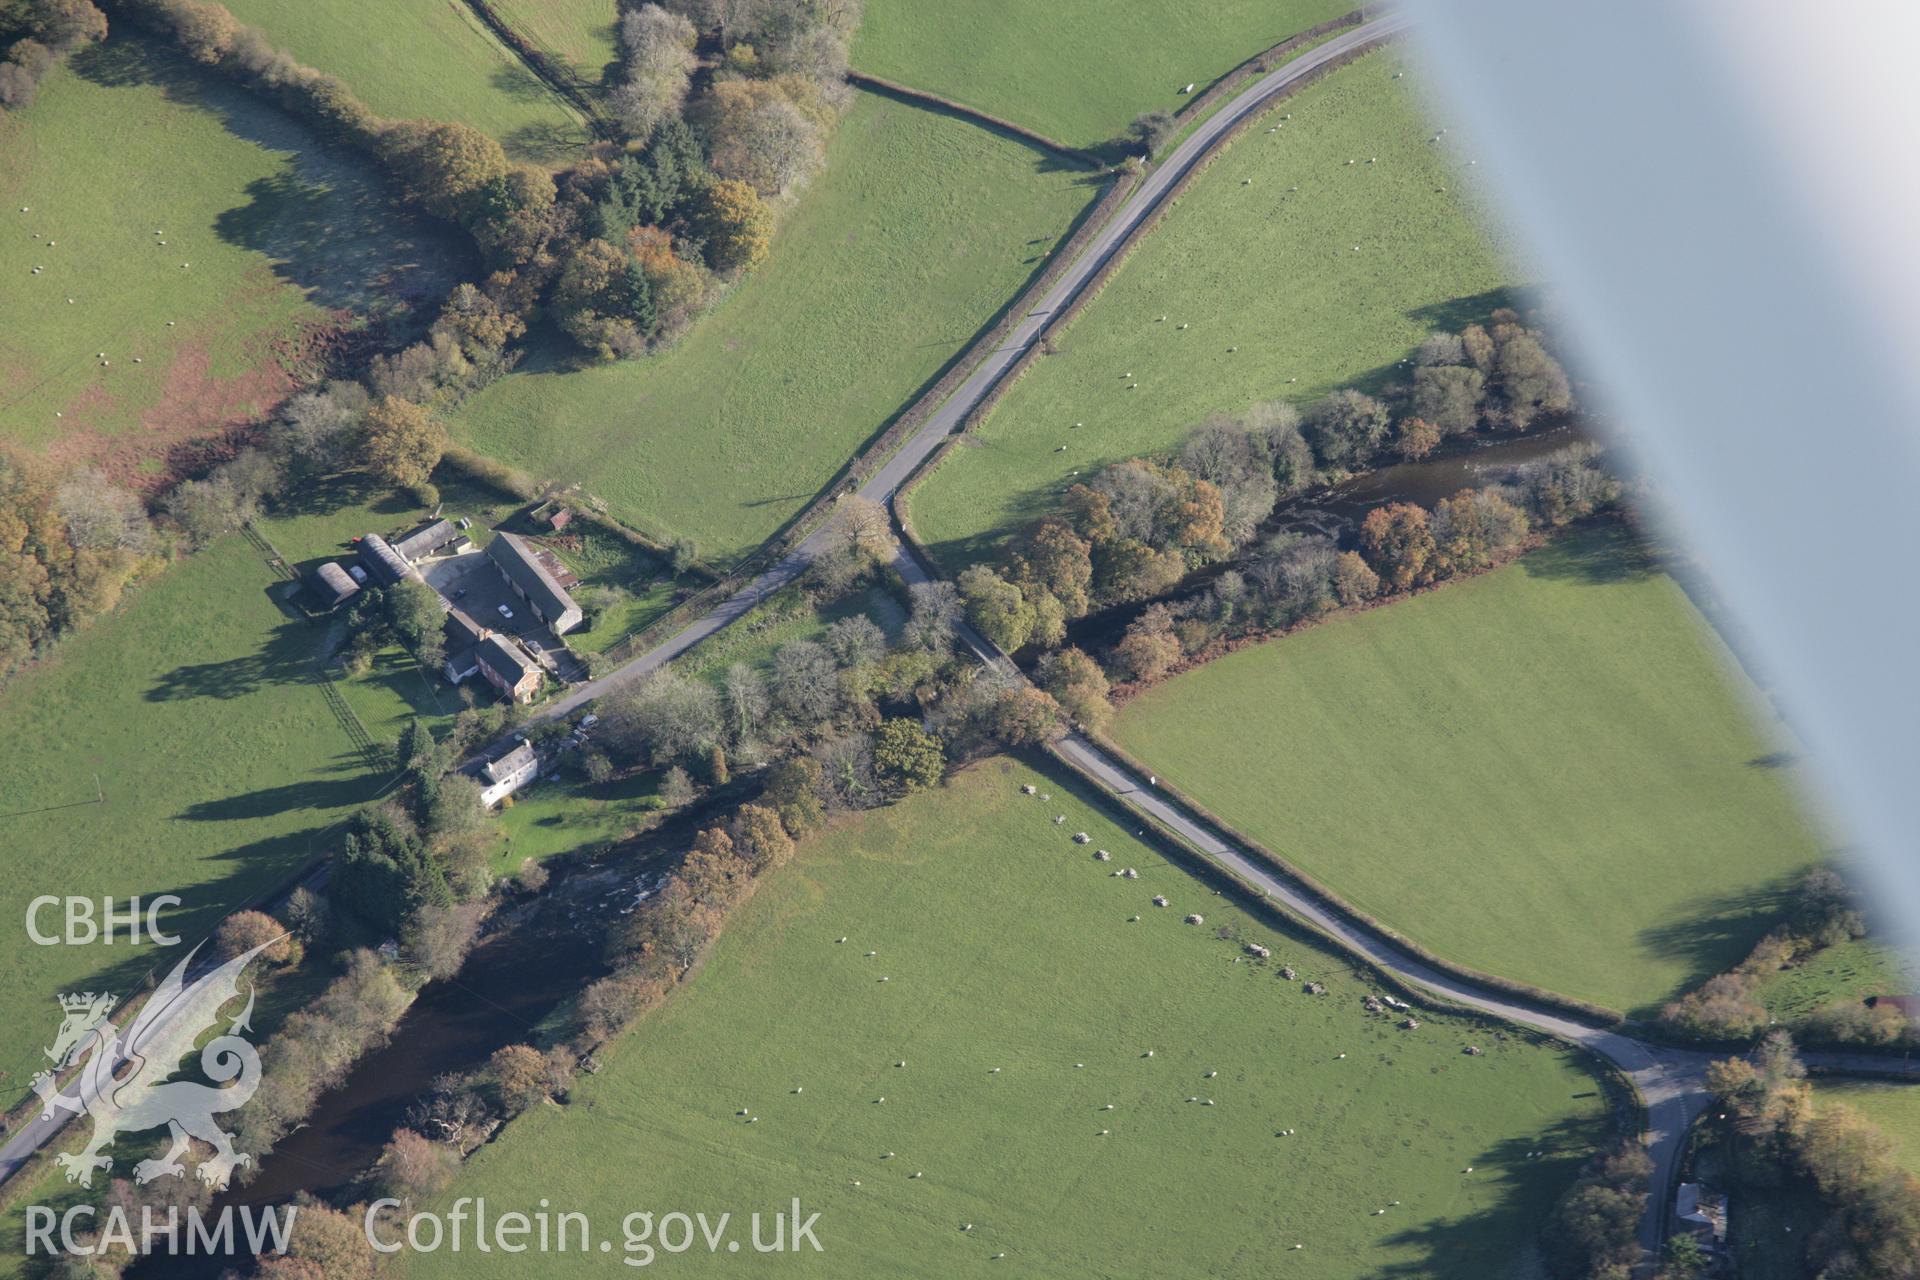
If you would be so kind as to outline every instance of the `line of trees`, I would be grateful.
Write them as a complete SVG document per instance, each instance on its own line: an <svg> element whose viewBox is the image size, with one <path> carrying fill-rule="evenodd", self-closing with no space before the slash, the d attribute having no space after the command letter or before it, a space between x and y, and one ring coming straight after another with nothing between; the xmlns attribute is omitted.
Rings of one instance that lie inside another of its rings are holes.
<svg viewBox="0 0 1920 1280"><path fill-rule="evenodd" d="M1786 919L1761 939L1737 967L1713 977L1663 1008L1659 1019L1665 1027L1683 1035L1711 1040L1744 1040L1762 1033L1774 1020L1758 996L1766 980L1831 946L1864 937L1868 929L1857 900L1843 878L1827 867L1809 871L1796 886ZM1890 1004L1868 1008L1858 999L1840 1002L1811 1016L1804 1033L1821 1041L1883 1047L1908 1040L1907 1018Z"/></svg>
<svg viewBox="0 0 1920 1280"><path fill-rule="evenodd" d="M1371 510L1360 526L1357 549L1342 550L1334 538L1282 531L1243 551L1233 565L1187 595L1147 605L1100 662L1073 648L1042 655L1035 677L1081 723L1100 728L1111 715L1110 684L1147 685L1166 677L1183 661L1220 642L1271 633L1310 623L1341 607L1361 604L1488 569L1522 550L1533 533L1602 510L1618 498L1619 485L1599 467L1595 449L1583 444L1514 469L1502 483L1459 492L1428 510L1413 503L1393 502ZM997 621L978 607L981 595L968 596L975 623ZM1064 540L1053 532L1047 545L1058 549Z"/></svg>
<svg viewBox="0 0 1920 1280"><path fill-rule="evenodd" d="M1737 1196L1811 1195L1826 1217L1805 1239L1800 1273L1829 1280L1911 1280L1920 1273L1920 1179L1895 1161L1890 1140L1847 1105L1830 1101L1816 1104L1789 1034L1779 1029L1769 1034L1751 1054L1711 1064L1707 1082L1715 1104L1703 1125L1709 1141L1725 1153L1723 1166Z"/></svg>
<svg viewBox="0 0 1920 1280"><path fill-rule="evenodd" d="M6 41L4 56L0 58L0 122L8 110L21 110L31 105L46 74L76 51L106 38L108 26L106 17L91 0L18 0L0 7L0 40Z"/></svg>
<svg viewBox="0 0 1920 1280"><path fill-rule="evenodd" d="M1481 430L1521 430L1573 407L1570 383L1539 331L1524 326L1515 312L1502 308L1487 325L1430 336L1407 364L1409 374L1378 397L1353 389L1338 389L1301 411L1283 401L1262 402L1240 415L1211 414L1171 456L1127 459L1068 489L1061 514L1043 518L1014 539L998 566L973 566L958 579L971 621L1005 650L1057 647L1071 621L1095 609L1162 597L1198 568L1244 554L1261 575L1255 594L1280 603L1279 615L1310 613L1321 598L1350 604L1382 589L1400 591L1480 568L1524 536L1527 519L1554 526L1611 503L1618 487L1594 466L1591 452L1566 453L1498 490L1458 495L1427 514L1407 508L1384 517L1360 556L1342 555L1325 540L1280 540L1248 553L1278 502L1385 461L1423 458L1448 437ZM1167 645L1142 639L1119 679L1141 679ZM1229 616L1247 613L1244 574L1217 603ZM1299 617L1270 617L1265 626L1290 625ZM1157 616L1150 629L1163 633L1171 620Z"/></svg>

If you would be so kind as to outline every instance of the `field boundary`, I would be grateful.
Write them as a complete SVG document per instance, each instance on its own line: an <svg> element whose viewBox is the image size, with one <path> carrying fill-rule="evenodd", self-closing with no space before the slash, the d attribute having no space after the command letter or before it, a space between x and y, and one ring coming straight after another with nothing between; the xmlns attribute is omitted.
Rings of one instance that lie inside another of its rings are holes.
<svg viewBox="0 0 1920 1280"><path fill-rule="evenodd" d="M1342 956L1381 987L1397 991L1411 1003L1490 1026L1539 1042L1555 1044L1580 1055L1609 1094L1609 1125L1639 1118L1631 1132L1644 1133L1647 1126L1647 1108L1643 1094L1628 1074L1605 1055L1575 1041L1448 998L1387 969L1334 934L1295 914L1267 893L1183 838L1149 813L1127 807L1095 777L1051 743L1043 749L1046 755L1068 770L1110 813L1130 822L1144 822L1158 842L1202 883L1212 880L1229 886L1246 907L1277 919L1285 928L1304 932ZM1380 933L1398 945L1406 945L1398 936L1381 928Z"/></svg>
<svg viewBox="0 0 1920 1280"><path fill-rule="evenodd" d="M605 651L606 660L622 664L672 635L792 550L825 521L840 498L856 490L860 482L912 436L940 406L950 399L969 375L1084 251L1086 245L1109 220L1140 179L1138 171L1122 170L1082 215L1079 226L1054 250L1051 261L1002 311L999 318L951 363L939 379L898 413L891 424L848 463L784 529L703 589L625 640Z"/></svg>
<svg viewBox="0 0 1920 1280"><path fill-rule="evenodd" d="M593 132L603 137L612 136L608 120L579 77L514 27L485 0L461 0L462 4L482 26L508 50L548 90L578 113Z"/></svg>
<svg viewBox="0 0 1920 1280"><path fill-rule="evenodd" d="M1427 965L1456 978L1610 1029L1620 1029L1627 1021L1622 1012L1519 981L1482 972L1446 959L1368 914L1261 843L1250 838L1124 750L1103 732L1090 729L1081 731L1090 742L1139 775L1156 777L1154 787L1215 829L1222 836L1238 844L1336 914L1375 934Z"/></svg>
<svg viewBox="0 0 1920 1280"><path fill-rule="evenodd" d="M1383 11L1384 5L1365 5L1289 36L1231 69L1184 105L1174 116L1176 122L1184 127L1197 123L1248 80L1274 69L1275 62L1326 36L1363 23Z"/></svg>
<svg viewBox="0 0 1920 1280"><path fill-rule="evenodd" d="M1070 146L1035 130L948 97L863 72L849 69L845 76L848 82L865 89L968 118L985 127L1012 135L1088 168L1097 169L1104 167L1104 162L1091 152ZM480 4L485 0L468 0L469 3Z"/></svg>
<svg viewBox="0 0 1920 1280"><path fill-rule="evenodd" d="M1334 72L1379 49L1393 37L1387 36L1363 44L1311 72L1297 82L1276 93L1259 109L1235 124L1166 192L1153 212L1130 234L1073 300L1042 327L1035 341L966 415L960 426L900 488L895 505L901 527L907 531L917 550L932 564L938 564L911 529L911 518L905 513L918 486L937 471L955 449L990 416L1000 401L1043 355L1050 354L1054 337L1068 328L1084 307L1102 294L1107 284L1159 225L1199 176L1209 170L1239 137L1274 108Z"/></svg>

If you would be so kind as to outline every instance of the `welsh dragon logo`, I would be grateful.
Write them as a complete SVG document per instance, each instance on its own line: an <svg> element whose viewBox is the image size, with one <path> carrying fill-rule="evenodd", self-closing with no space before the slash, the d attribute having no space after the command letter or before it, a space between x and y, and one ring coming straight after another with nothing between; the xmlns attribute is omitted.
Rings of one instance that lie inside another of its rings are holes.
<svg viewBox="0 0 1920 1280"><path fill-rule="evenodd" d="M252 1097L260 1082L260 1055L239 1032L248 1029L254 1002L250 986L245 1007L198 1052L201 1069L215 1084L171 1080L203 1031L218 1025L220 1008L239 995L239 977L249 961L280 939L273 939L188 980L197 947L175 967L124 1032L112 1024L113 995L87 992L59 997L63 1018L53 1046L44 1051L54 1066L37 1074L31 1083L43 1101L43 1120L52 1118L57 1108L90 1116L95 1127L84 1150L57 1156L68 1181L90 1187L94 1169L111 1169L114 1160L103 1152L119 1136L167 1126L172 1144L160 1158L141 1160L134 1167L135 1181L143 1184L162 1176L182 1176L190 1138L209 1144L216 1154L197 1165L196 1175L215 1190L226 1188L234 1168L250 1163L251 1156L234 1151L231 1136L214 1121L215 1114L237 1109ZM60 1093L55 1073L82 1062L75 1094Z"/></svg>

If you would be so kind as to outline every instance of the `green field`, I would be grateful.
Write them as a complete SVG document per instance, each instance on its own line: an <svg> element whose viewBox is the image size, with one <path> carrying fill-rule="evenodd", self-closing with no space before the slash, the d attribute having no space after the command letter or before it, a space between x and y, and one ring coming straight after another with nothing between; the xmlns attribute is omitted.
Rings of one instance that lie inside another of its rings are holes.
<svg viewBox="0 0 1920 1280"><path fill-rule="evenodd" d="M587 81L597 83L617 57L615 30L618 16L615 0L493 0L493 9L517 31L549 55L555 56Z"/></svg>
<svg viewBox="0 0 1920 1280"><path fill-rule="evenodd" d="M660 775L649 770L600 784L588 783L569 773L559 782L538 781L513 797L513 805L499 809L496 824L505 837L493 854L496 873L512 873L528 858L538 861L593 845L617 841L638 830L655 809L654 800Z"/></svg>
<svg viewBox="0 0 1920 1280"><path fill-rule="evenodd" d="M575 111L546 87L457 0L338 0L326 4L303 0L234 0L227 6L241 22L258 27L301 62L340 78L374 113L391 118L426 118L464 123L498 138L511 156L531 162L565 164L586 142L586 127ZM556 28L571 27L571 20L555 17Z"/></svg>
<svg viewBox="0 0 1920 1280"><path fill-rule="evenodd" d="M1853 1108L1895 1143L1895 1158L1909 1170L1920 1175L1920 1086L1905 1083L1852 1081L1816 1077L1813 1081L1816 1103L1842 1103Z"/></svg>
<svg viewBox="0 0 1920 1280"><path fill-rule="evenodd" d="M1428 142L1434 132L1411 81L1391 79L1403 64L1394 54L1380 52L1339 71L1287 103L1227 148L1057 341L1059 351L1034 365L963 447L955 450L911 497L917 532L950 569L987 555L991 541L1056 505L1073 478L1107 462L1172 447L1211 411L1238 412L1262 398L1307 401L1337 386L1376 383L1435 327L1456 327L1498 304L1489 295L1517 279L1475 214L1474 187L1449 152Z"/></svg>
<svg viewBox="0 0 1920 1280"><path fill-rule="evenodd" d="M464 250L394 208L385 189L354 157L324 148L294 120L146 42L120 36L49 75L34 106L0 120L0 313L23 322L0 327L0 441L135 475L153 470L170 447L253 418L283 398L306 371L303 349L368 315L399 318L415 307L431 310L466 266Z"/></svg>
<svg viewBox="0 0 1920 1280"><path fill-rule="evenodd" d="M0 945L10 976L0 997L0 1070L21 1095L58 1020L54 996L72 988L127 990L148 967L172 959L150 947L32 946L22 927L28 901L39 895L179 895L184 902L167 916L169 930L197 943L223 915L325 849L327 830L380 788L310 679L321 632L276 605L278 579L249 544L232 535L159 575L113 614L63 641L50 659L16 677L0 697L0 722L9 725L19 747L0 760L0 826L10 852L0 872L0 912L12 923Z"/></svg>
<svg viewBox="0 0 1920 1280"><path fill-rule="evenodd" d="M582 371L542 370L538 357L467 402L455 425L474 447L540 477L581 483L620 517L658 536L691 535L706 558L723 562L753 549L792 516L1012 298L1099 190L1081 173L1060 170L1038 152L952 119L863 95L845 119L830 148L829 165L786 218L769 261L676 347L657 357Z"/></svg>
<svg viewBox="0 0 1920 1280"><path fill-rule="evenodd" d="M1066 778L999 759L975 767L939 791L857 819L812 842L739 913L700 974L575 1086L569 1106L531 1112L478 1154L450 1195L485 1195L491 1212L550 1205L584 1213L618 1244L620 1217L632 1210L732 1213L743 1237L748 1213L800 1202L820 1214L821 1253L666 1258L678 1272L779 1274L848 1276L972 1274L1005 1252L1001 1274L1051 1277L1124 1275L1485 1277L1506 1275L1598 1133L1603 1106L1594 1081L1567 1053L1438 1016L1407 1032L1359 1007L1371 985L1339 958L1254 920L1115 826ZM468 1251L410 1258L411 1275L497 1275L526 1264ZM605 1257L542 1256L541 1275L605 1274ZM1142 878L1119 880L1068 837L1080 828ZM1216 937L1220 925L1275 948L1271 964L1241 963L1240 942ZM1277 975L1283 962L1330 988L1318 999ZM1204 929L1180 923L1185 911L1205 913ZM1027 781L1052 798L1022 796Z"/></svg>
<svg viewBox="0 0 1920 1280"><path fill-rule="evenodd" d="M685 674L701 676L718 682L736 662L769 673L779 647L798 640L819 641L833 623L862 614L881 628L891 642L897 639L907 615L899 601L883 588L873 587L817 608L803 592L793 589L783 590L677 661L676 667Z"/></svg>
<svg viewBox="0 0 1920 1280"><path fill-rule="evenodd" d="M1189 83L1197 83L1196 95L1235 66L1281 40L1353 8L1342 0L1232 0L1199 7L1157 1L1119 6L1097 0L1057 0L1041 6L1011 0L868 0L853 52L858 70L943 95L1076 146L1092 146L1117 136L1138 113L1157 108L1177 111L1192 99L1179 92Z"/></svg>
<svg viewBox="0 0 1920 1280"><path fill-rule="evenodd" d="M1496 572L1240 651L1164 683L1128 704L1114 727L1120 744L1200 802L1369 913L1452 961L1618 1009L1644 1011L1738 961L1783 912L1782 889L1823 853L1797 806L1770 732L1756 726L1756 695L1672 579L1646 568L1627 536L1610 528L1578 531Z"/></svg>
<svg viewBox="0 0 1920 1280"><path fill-rule="evenodd" d="M1757 996L1772 1017L1791 1024L1839 1001L1857 1002L1873 995L1902 995L1913 990L1912 980L1905 975L1903 963L1894 947L1867 938L1829 946L1791 969L1772 976L1761 986Z"/></svg>

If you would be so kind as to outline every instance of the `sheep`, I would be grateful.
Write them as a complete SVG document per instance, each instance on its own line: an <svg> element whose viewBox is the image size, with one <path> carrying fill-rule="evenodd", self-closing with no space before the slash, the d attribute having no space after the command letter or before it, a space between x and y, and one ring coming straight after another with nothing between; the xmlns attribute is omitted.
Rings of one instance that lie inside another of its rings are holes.
<svg viewBox="0 0 1920 1280"><path fill-rule="evenodd" d="M1188 328L1188 324L1184 322L1177 326L1179 330L1184 330Z"/></svg>
<svg viewBox="0 0 1920 1280"><path fill-rule="evenodd" d="M1214 1106L1215 1104L1214 1100L1210 1098L1206 1098L1201 1105L1205 1106Z"/></svg>
<svg viewBox="0 0 1920 1280"><path fill-rule="evenodd" d="M1066 815L1057 815L1053 820L1055 825L1062 825L1066 820Z"/></svg>
<svg viewBox="0 0 1920 1280"><path fill-rule="evenodd" d="M1100 849L1096 851L1094 856L1096 861L1105 862L1110 861L1111 857L1110 852L1104 849Z"/></svg>
<svg viewBox="0 0 1920 1280"><path fill-rule="evenodd" d="M1024 784L1021 789L1022 793L1030 796L1036 794L1037 788L1031 784Z"/></svg>
<svg viewBox="0 0 1920 1280"><path fill-rule="evenodd" d="M1083 831L1074 833L1073 839L1075 843L1084 845L1090 843L1091 839L1090 835Z"/></svg>
<svg viewBox="0 0 1920 1280"><path fill-rule="evenodd" d="M923 1171L916 1171L909 1176L909 1180L915 1180L923 1178L924 1174Z"/></svg>
<svg viewBox="0 0 1920 1280"><path fill-rule="evenodd" d="M1103 1105L1100 1109L1109 1112L1114 1110L1114 1104L1108 1103Z"/></svg>
<svg viewBox="0 0 1920 1280"><path fill-rule="evenodd" d="M1343 1052L1336 1055L1336 1060L1344 1060L1347 1055Z"/></svg>
<svg viewBox="0 0 1920 1280"><path fill-rule="evenodd" d="M791 1092L796 1095L803 1093L803 1086L795 1086Z"/></svg>
<svg viewBox="0 0 1920 1280"><path fill-rule="evenodd" d="M864 953L865 958L872 958L876 956L877 952L873 950L870 950Z"/></svg>
<svg viewBox="0 0 1920 1280"><path fill-rule="evenodd" d="M1163 908L1169 905L1168 899L1163 895L1155 895L1152 900L1154 906Z"/></svg>
<svg viewBox="0 0 1920 1280"><path fill-rule="evenodd" d="M1193 1103L1198 1101L1197 1096L1189 1096L1185 1099L1187 1103Z"/></svg>
<svg viewBox="0 0 1920 1280"><path fill-rule="evenodd" d="M887 976L883 975L877 980L882 983L888 982L891 979Z"/></svg>
<svg viewBox="0 0 1920 1280"><path fill-rule="evenodd" d="M961 1224L960 1230L963 1232L970 1232L973 1228L973 1224L969 1223Z"/></svg>
<svg viewBox="0 0 1920 1280"><path fill-rule="evenodd" d="M1102 1128L1104 1129L1099 1130L1097 1136L1109 1136L1110 1130Z"/></svg>
<svg viewBox="0 0 1920 1280"><path fill-rule="evenodd" d="M1184 919L1185 923L1192 925L1200 925L1204 923L1204 916L1197 913L1188 914Z"/></svg>
<svg viewBox="0 0 1920 1280"><path fill-rule="evenodd" d="M895 1065L897 1069L904 1069L907 1065L906 1060L898 1060Z"/></svg>
<svg viewBox="0 0 1920 1280"><path fill-rule="evenodd" d="M1141 917L1137 914L1129 917L1128 922L1131 923L1135 923L1140 921Z"/></svg>
<svg viewBox="0 0 1920 1280"><path fill-rule="evenodd" d="M752 1116L747 1119L747 1124L753 1124L758 1122L758 1116Z"/></svg>
<svg viewBox="0 0 1920 1280"><path fill-rule="evenodd" d="M846 936L842 936L836 939L836 944L845 944L849 939Z"/></svg>
<svg viewBox="0 0 1920 1280"><path fill-rule="evenodd" d="M1215 1078L1217 1075L1217 1070L1210 1070L1204 1073L1204 1078L1209 1079Z"/></svg>
<svg viewBox="0 0 1920 1280"><path fill-rule="evenodd" d="M1076 1069L1084 1069L1084 1063L1077 1062L1074 1065Z"/></svg>
<svg viewBox="0 0 1920 1280"><path fill-rule="evenodd" d="M998 1074L1002 1071L1001 1067L996 1066L996 1067L989 1069L988 1074Z"/></svg>
<svg viewBox="0 0 1920 1280"><path fill-rule="evenodd" d="M1149 1048L1142 1056L1145 1058L1152 1058L1155 1052L1153 1049Z"/></svg>
<svg viewBox="0 0 1920 1280"><path fill-rule="evenodd" d="M1129 867L1125 869L1120 873L1122 877L1131 880L1136 880L1140 877L1137 869Z"/></svg>

